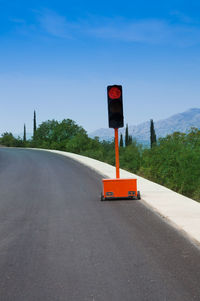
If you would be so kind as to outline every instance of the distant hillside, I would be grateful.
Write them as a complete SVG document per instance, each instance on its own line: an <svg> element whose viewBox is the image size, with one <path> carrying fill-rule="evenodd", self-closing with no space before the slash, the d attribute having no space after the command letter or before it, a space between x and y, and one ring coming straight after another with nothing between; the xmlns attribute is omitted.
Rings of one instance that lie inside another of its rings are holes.
<svg viewBox="0 0 200 301"><path fill-rule="evenodd" d="M184 132L188 132L192 126L200 129L200 109L196 108L192 108L182 113L176 114L166 119L158 121L154 123L156 132L157 138L164 137L168 134L170 134L176 131ZM140 142L145 144L149 143L150 131L150 121L147 121L136 126L132 125L129 125L129 134L136 138ZM113 130L108 128L109 129L99 129L89 134L89 136L93 138L93 137L98 136L102 140L112 140L113 136ZM125 133L125 128L119 130L120 133Z"/></svg>

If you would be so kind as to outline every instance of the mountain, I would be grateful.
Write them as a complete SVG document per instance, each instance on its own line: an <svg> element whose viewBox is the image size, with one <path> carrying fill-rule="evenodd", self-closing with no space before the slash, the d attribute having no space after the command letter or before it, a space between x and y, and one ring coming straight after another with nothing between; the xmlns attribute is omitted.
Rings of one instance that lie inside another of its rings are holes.
<svg viewBox="0 0 200 301"><path fill-rule="evenodd" d="M200 109L196 108L192 108L182 113L176 114L166 119L161 120L154 123L157 138L164 137L168 134L170 134L177 131L182 132L187 132L192 128L190 127L195 127L200 129ZM150 136L150 121L149 121L136 125L129 125L129 134L136 138L138 142L145 144L149 144ZM98 136L102 140L109 140L109 141L113 139L113 129L106 129L102 128L104 129L99 129L89 134L91 138ZM125 128L121 128L123 129L119 129L119 133L125 134Z"/></svg>

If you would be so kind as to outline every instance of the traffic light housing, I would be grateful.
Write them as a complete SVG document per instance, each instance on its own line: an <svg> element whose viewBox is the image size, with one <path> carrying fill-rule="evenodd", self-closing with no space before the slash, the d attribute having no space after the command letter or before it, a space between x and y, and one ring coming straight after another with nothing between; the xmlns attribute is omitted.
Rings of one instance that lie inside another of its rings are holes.
<svg viewBox="0 0 200 301"><path fill-rule="evenodd" d="M108 112L109 128L119 128L124 126L123 108L122 91L122 86L120 85L113 85L111 86L107 86L108 107Z"/></svg>

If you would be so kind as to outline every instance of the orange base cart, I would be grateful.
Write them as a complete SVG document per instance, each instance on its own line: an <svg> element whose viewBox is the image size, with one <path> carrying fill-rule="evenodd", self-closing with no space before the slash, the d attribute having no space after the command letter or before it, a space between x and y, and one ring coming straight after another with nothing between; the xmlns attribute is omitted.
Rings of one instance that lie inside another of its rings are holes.
<svg viewBox="0 0 200 301"><path fill-rule="evenodd" d="M102 180L103 186L103 192L101 195L101 201L110 200L125 200L140 199L140 193L137 189L137 179L120 179L119 166L119 155L118 134L118 130L116 127L115 132L115 151L116 171L116 179L104 179Z"/></svg>
<svg viewBox="0 0 200 301"><path fill-rule="evenodd" d="M108 200L119 200L123 199L128 200L136 199L140 199L140 193L137 189L137 180L135 179L121 179L117 178L119 179L104 179L102 180L103 184L103 192L101 196L101 201Z"/></svg>

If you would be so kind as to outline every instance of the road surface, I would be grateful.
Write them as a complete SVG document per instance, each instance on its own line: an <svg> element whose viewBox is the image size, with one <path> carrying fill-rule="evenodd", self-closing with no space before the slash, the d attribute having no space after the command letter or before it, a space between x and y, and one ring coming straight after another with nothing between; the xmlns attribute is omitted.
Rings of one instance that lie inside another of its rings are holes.
<svg viewBox="0 0 200 301"><path fill-rule="evenodd" d="M144 300L151 301L178 300L183 301L200 300L200 251L175 230L143 205L141 201L100 202L101 182L101 177L89 169L70 159L51 153L33 150L1 148L0 153L0 300L5 301L88 301L125 301Z"/></svg>

